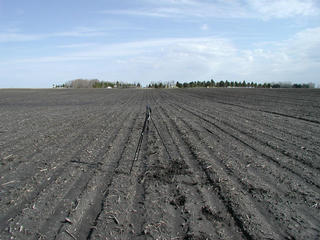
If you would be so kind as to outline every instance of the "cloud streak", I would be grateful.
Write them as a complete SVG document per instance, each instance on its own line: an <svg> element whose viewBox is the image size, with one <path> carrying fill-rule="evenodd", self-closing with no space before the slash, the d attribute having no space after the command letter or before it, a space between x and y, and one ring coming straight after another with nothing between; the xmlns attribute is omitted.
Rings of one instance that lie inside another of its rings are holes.
<svg viewBox="0 0 320 240"><path fill-rule="evenodd" d="M288 18L298 16L310 16L319 15L319 8L315 0L248 0L244 1L236 0L228 1L184 0L163 0L155 1L145 1L145 6L141 8L131 9L121 9L100 11L102 13L107 14L126 15L150 17L173 18L189 18L187 17L201 18L255 18L267 20L273 18Z"/></svg>
<svg viewBox="0 0 320 240"><path fill-rule="evenodd" d="M89 28L85 28L81 27L82 28L77 28L73 30L69 31L51 33L35 34L30 34L22 33L18 31L10 31L0 32L0 41L1 43L10 42L18 42L37 41L42 40L50 38L55 38L70 37L74 38L91 37L103 36L107 35L107 32L100 29Z"/></svg>

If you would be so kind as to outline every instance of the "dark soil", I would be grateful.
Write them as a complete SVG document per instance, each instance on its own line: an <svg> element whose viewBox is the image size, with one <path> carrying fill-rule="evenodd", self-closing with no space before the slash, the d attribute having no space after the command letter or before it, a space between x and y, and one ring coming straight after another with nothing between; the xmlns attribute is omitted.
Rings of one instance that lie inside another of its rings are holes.
<svg viewBox="0 0 320 240"><path fill-rule="evenodd" d="M231 89L113 90L0 90L0 239L182 239L320 239L320 91L297 89ZM133 162L145 117L146 105L151 106L152 112L144 133L138 159Z"/></svg>

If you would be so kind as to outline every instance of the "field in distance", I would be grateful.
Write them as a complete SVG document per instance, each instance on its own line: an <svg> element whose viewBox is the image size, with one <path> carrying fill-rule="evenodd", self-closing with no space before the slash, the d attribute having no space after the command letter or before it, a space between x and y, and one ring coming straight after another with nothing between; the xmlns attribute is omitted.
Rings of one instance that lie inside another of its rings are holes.
<svg viewBox="0 0 320 240"><path fill-rule="evenodd" d="M173 89L161 90L139 89L90 89L0 90L0 239L200 239L320 239L320 89L199 89ZM141 144L141 148L137 149L145 119L146 125ZM151 107L151 118L146 119L146 105ZM139 153L138 158L134 161L135 153Z"/></svg>

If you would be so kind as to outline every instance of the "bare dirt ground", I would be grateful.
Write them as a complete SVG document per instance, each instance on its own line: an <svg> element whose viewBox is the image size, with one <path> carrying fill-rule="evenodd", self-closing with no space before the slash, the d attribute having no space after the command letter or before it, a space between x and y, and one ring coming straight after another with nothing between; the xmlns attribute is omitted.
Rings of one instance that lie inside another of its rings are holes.
<svg viewBox="0 0 320 240"><path fill-rule="evenodd" d="M320 239L320 90L230 89L149 90L102 90L0 90L0 239L186 239ZM150 106L152 111L145 130L138 159L133 161L145 119L146 105Z"/></svg>

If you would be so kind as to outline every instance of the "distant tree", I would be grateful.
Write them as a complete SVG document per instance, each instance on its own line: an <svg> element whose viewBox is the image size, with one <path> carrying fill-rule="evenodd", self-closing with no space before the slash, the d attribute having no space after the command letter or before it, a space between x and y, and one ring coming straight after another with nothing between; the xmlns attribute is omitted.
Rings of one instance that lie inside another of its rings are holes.
<svg viewBox="0 0 320 240"><path fill-rule="evenodd" d="M221 80L219 83L219 87L225 87L225 82Z"/></svg>
<svg viewBox="0 0 320 240"><path fill-rule="evenodd" d="M215 86L215 82L212 78L210 82L210 87L215 87L216 85Z"/></svg>

